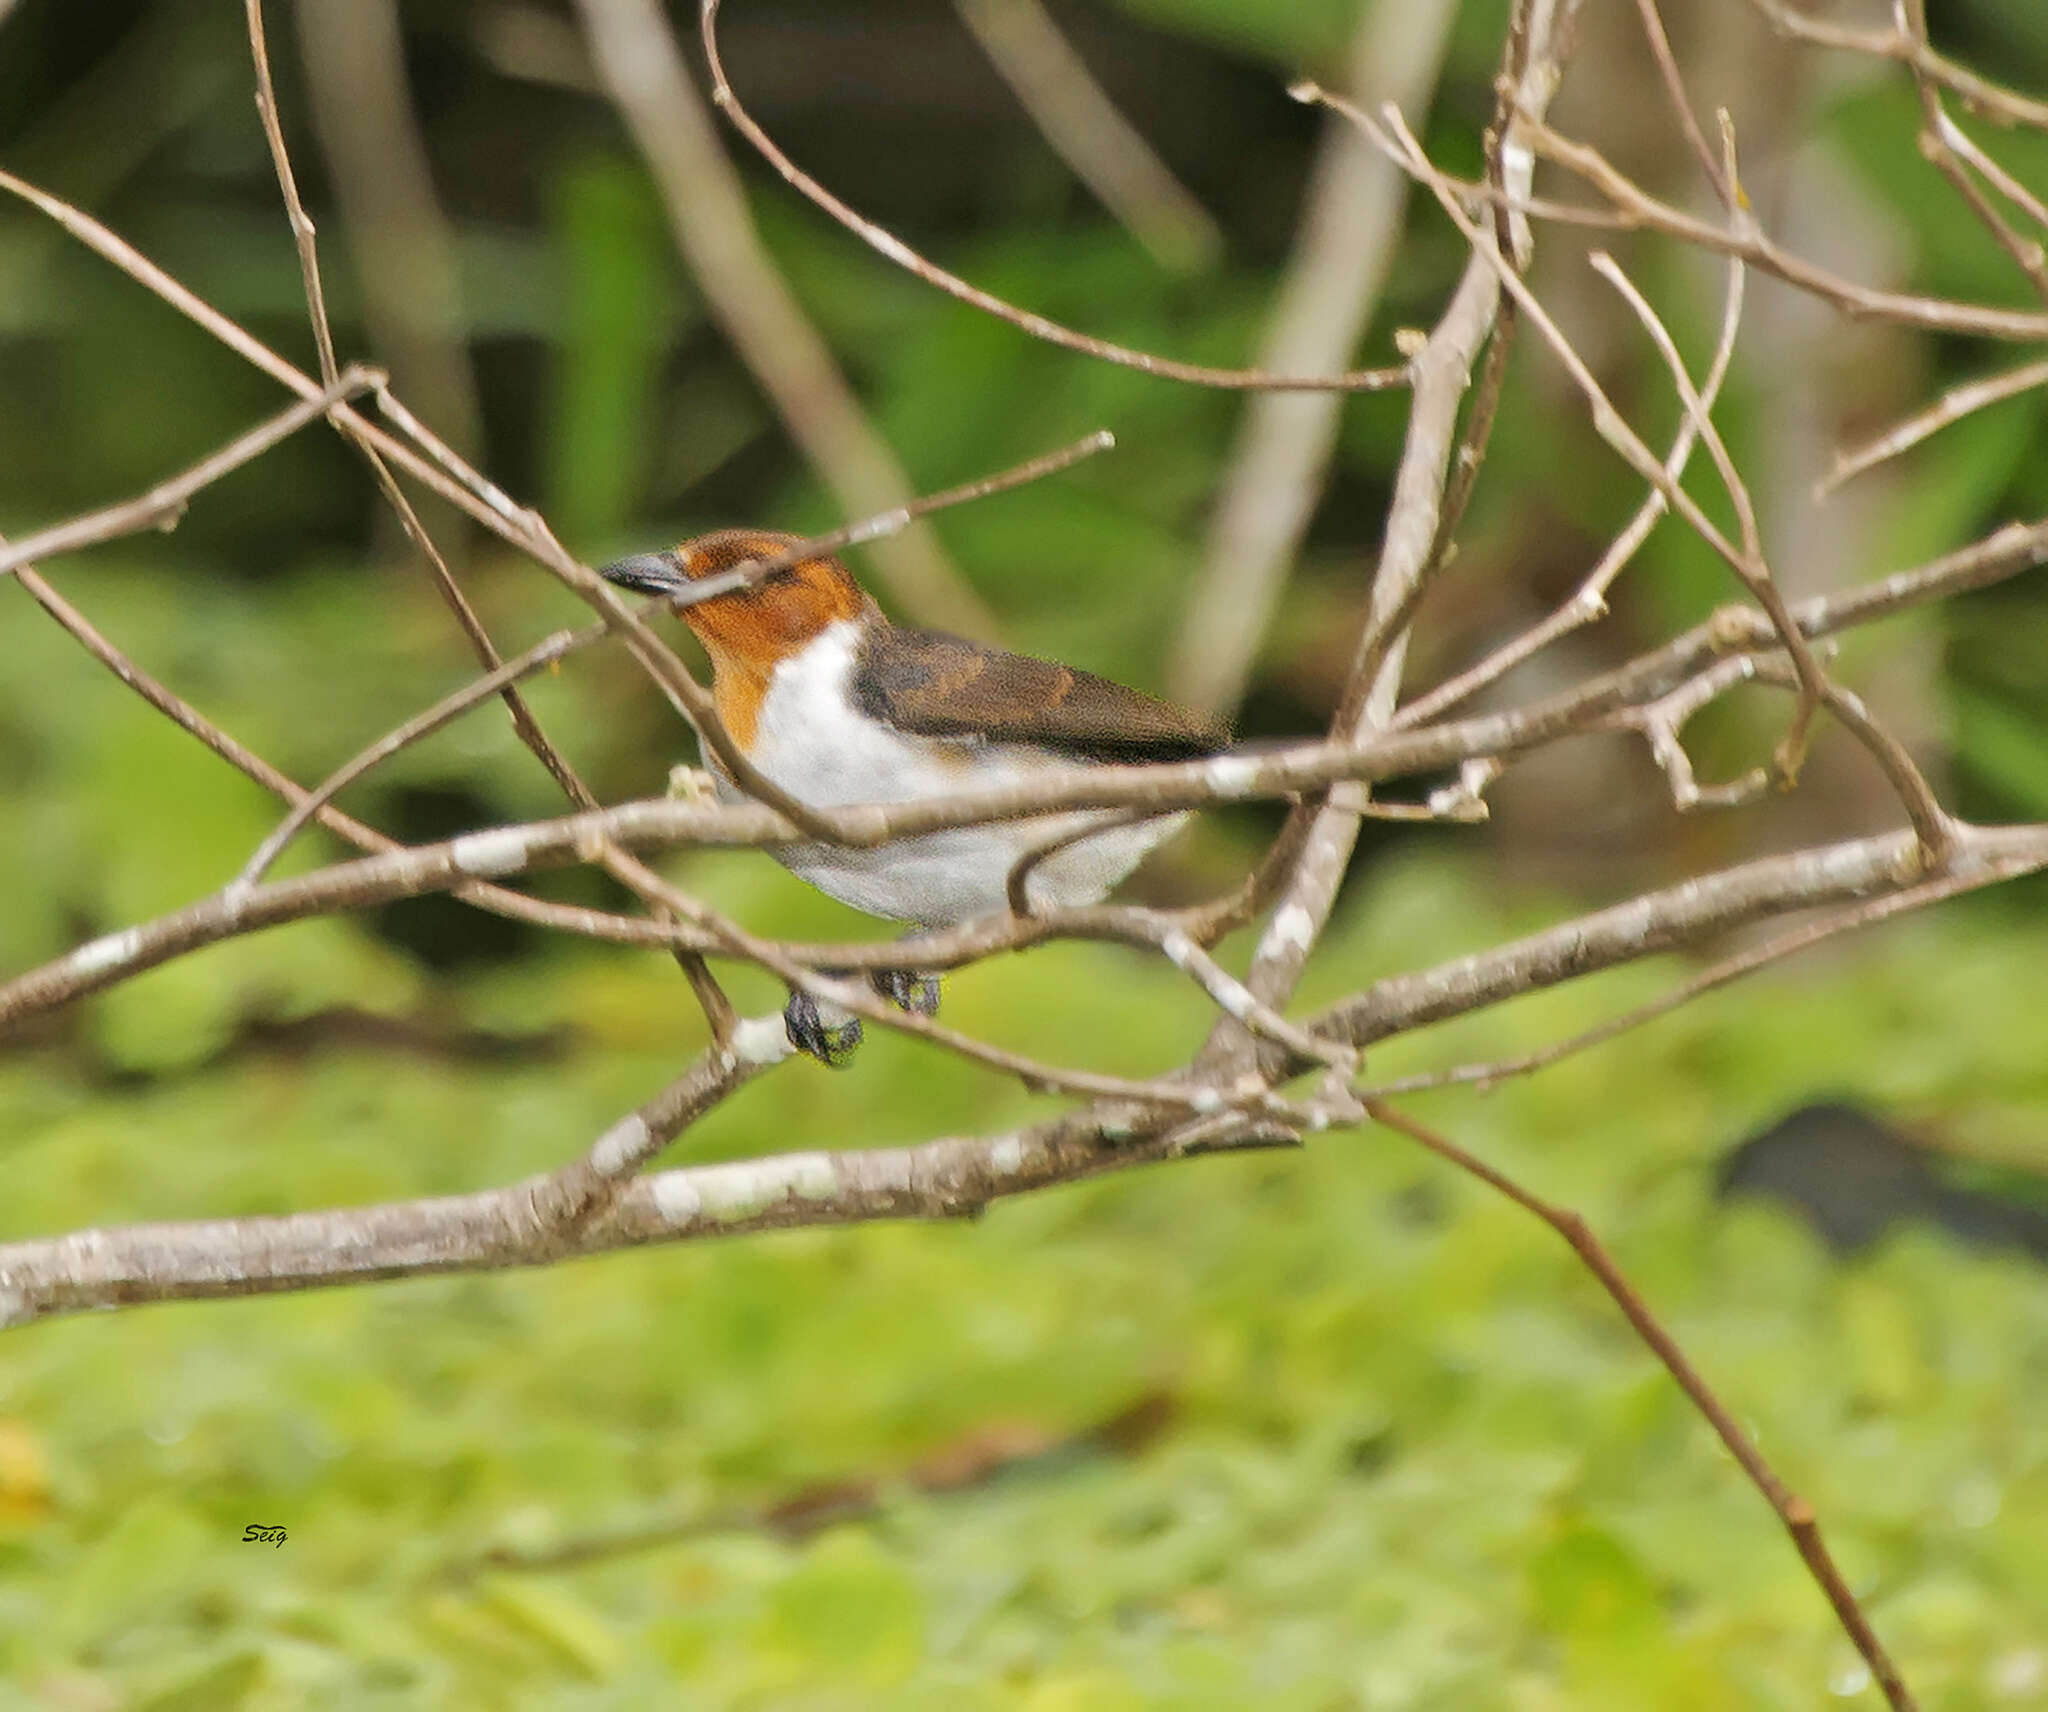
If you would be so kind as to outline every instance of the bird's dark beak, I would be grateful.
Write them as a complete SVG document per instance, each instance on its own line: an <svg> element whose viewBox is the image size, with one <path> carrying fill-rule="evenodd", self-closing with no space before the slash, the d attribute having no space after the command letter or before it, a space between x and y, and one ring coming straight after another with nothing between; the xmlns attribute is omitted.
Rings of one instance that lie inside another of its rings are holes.
<svg viewBox="0 0 2048 1712"><path fill-rule="evenodd" d="M630 556L599 568L599 575L616 585L652 595L673 595L688 585L690 580L675 563L672 555L655 553Z"/></svg>

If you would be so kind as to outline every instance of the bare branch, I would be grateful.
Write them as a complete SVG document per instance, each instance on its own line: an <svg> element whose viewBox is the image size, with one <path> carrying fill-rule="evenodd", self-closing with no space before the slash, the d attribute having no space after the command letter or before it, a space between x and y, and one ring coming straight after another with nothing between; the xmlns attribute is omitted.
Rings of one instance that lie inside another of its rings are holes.
<svg viewBox="0 0 2048 1712"><path fill-rule="evenodd" d="M945 1138L910 1147L803 1153L667 1171L633 1179L603 1208L579 1223L559 1217L565 1179L556 1172L480 1193L371 1207L289 1215L121 1227L0 1245L0 1330L95 1307L272 1293L441 1272L499 1270L650 1244L791 1227L972 1215L997 1199L1111 1170L1204 1150L1245 1132L1240 1118L1218 1117L1164 1130L1061 1119L990 1138ZM690 1110L722 1088L725 1092L785 1052L779 1016L740 1023L733 1046L710 1055L662 1097ZM630 1118L613 1129L621 1155L638 1147Z"/></svg>
<svg viewBox="0 0 2048 1712"><path fill-rule="evenodd" d="M1658 953L1701 943L1730 929L1809 909L1855 903L1907 890L1923 881L1920 853L1914 834L1897 832L1756 860L1634 898L1515 941L1422 971L1385 978L1306 1023L1317 1036L1344 1038L1359 1048L1523 994ZM1994 883L2048 865L2048 823L2028 826L1957 828L1957 849L1945 877Z"/></svg>
<svg viewBox="0 0 2048 1712"><path fill-rule="evenodd" d="M1360 1090L1360 1098L1388 1098L1453 1086L1487 1089L1513 1077L1530 1074L1630 1032L1710 992L1822 942L1957 895L1995 885L2048 864L2048 850L2037 861L2016 869L2006 865L1987 866L1965 875L1944 875L1895 893L1838 910L1709 965L1667 993L1616 1018L1534 1052L1507 1059L1458 1065L1448 1069L1405 1077Z"/></svg>
<svg viewBox="0 0 2048 1712"><path fill-rule="evenodd" d="M713 99L743 136L795 190L876 251L933 287L1047 342L1118 365L1186 383L1235 390L1321 390L1378 391L1406 384L1406 367L1352 372L1335 377L1277 376L1255 369L1226 369L1174 361L1081 334L1043 317L1017 308L942 269L883 228L863 217L794 164L742 106L725 73L716 33L719 0L700 0L701 33L713 81Z"/></svg>
<svg viewBox="0 0 2048 1712"><path fill-rule="evenodd" d="M139 496L39 531L0 551L0 576L31 562L152 529L175 529L193 495L326 413L337 402L369 390L382 382L379 372L356 364L314 395L284 409L219 450Z"/></svg>
<svg viewBox="0 0 2048 1712"><path fill-rule="evenodd" d="M2001 375L1960 385L1944 394L1936 403L1856 450L1841 452L1814 492L1821 499L1845 482L1914 447L1942 429L1979 410L2048 383L2048 360L2024 364Z"/></svg>
<svg viewBox="0 0 2048 1712"><path fill-rule="evenodd" d="M1366 1106L1373 1120L1394 1129L1483 1182L1547 1224L1562 1237L1622 1311L1641 1340L1656 1355L1774 1511L1895 1712L1913 1712L1915 1702L1827 1548L1811 1505L1788 1489L1629 1281L1580 1215L1541 1198L1454 1143L1378 1100Z"/></svg>

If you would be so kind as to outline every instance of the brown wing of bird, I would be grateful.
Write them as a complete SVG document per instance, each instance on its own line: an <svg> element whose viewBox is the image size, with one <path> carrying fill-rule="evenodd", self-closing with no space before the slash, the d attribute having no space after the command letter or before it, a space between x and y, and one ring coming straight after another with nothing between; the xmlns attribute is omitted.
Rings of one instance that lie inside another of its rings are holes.
<svg viewBox="0 0 2048 1712"><path fill-rule="evenodd" d="M1080 757L1109 762L1175 761L1213 755L1229 743L1227 730L1204 717L1106 679L1052 662L992 649L942 633L877 626L863 644L849 687L860 710L905 732L937 737L975 737L1037 744Z"/></svg>

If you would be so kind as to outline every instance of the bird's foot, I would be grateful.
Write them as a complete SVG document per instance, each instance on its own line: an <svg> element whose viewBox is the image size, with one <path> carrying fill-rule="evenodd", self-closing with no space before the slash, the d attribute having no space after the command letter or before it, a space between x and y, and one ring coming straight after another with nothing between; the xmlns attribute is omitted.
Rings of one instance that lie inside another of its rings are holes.
<svg viewBox="0 0 2048 1712"><path fill-rule="evenodd" d="M880 995L907 1013L929 1017L938 1014L940 1002L940 979L937 975L901 969L877 969L871 974L871 984Z"/></svg>
<svg viewBox="0 0 2048 1712"><path fill-rule="evenodd" d="M696 806L710 805L717 802L716 779L707 771L686 765L671 767L667 780L666 797Z"/></svg>
<svg viewBox="0 0 2048 1712"><path fill-rule="evenodd" d="M783 1014L786 1034L792 1046L832 1069L848 1068L865 1032L860 1018L847 1013L829 1001L820 1001L807 992L797 991L791 994Z"/></svg>
<svg viewBox="0 0 2048 1712"><path fill-rule="evenodd" d="M831 1068L847 1068L864 1036L862 1020L830 1002L800 991L792 993L784 1011L785 1032L793 1047ZM936 1015L940 1001L940 979L936 975L900 969L878 969L867 976L876 993L907 1013L928 1017ZM843 977L845 972L829 972Z"/></svg>

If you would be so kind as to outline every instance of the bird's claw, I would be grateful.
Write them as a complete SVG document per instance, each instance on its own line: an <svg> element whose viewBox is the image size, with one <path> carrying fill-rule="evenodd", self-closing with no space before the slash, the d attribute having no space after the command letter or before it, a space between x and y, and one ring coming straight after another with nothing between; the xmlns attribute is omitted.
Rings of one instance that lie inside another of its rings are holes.
<svg viewBox="0 0 2048 1712"><path fill-rule="evenodd" d="M863 1038L864 1031L861 1019L829 1007L833 1014L829 1019L812 994L800 991L791 994L784 1012L785 1033L792 1046L830 1068L841 1069L848 1067Z"/></svg>
<svg viewBox="0 0 2048 1712"><path fill-rule="evenodd" d="M861 1020L828 1001L821 1002L808 992L792 992L784 1012L785 1032L793 1047L833 1069L848 1067L865 1034ZM907 1013L929 1017L937 1013L940 1001L940 980L937 975L898 969L874 970L868 978L876 993Z"/></svg>
<svg viewBox="0 0 2048 1712"><path fill-rule="evenodd" d="M686 765L677 765L669 770L665 795L670 799L681 801L694 806L706 806L717 802L716 778L707 771Z"/></svg>
<svg viewBox="0 0 2048 1712"><path fill-rule="evenodd" d="M901 969L877 969L871 977L872 984L880 995L907 1013L929 1017L937 1015L940 1003L940 980L937 975Z"/></svg>

